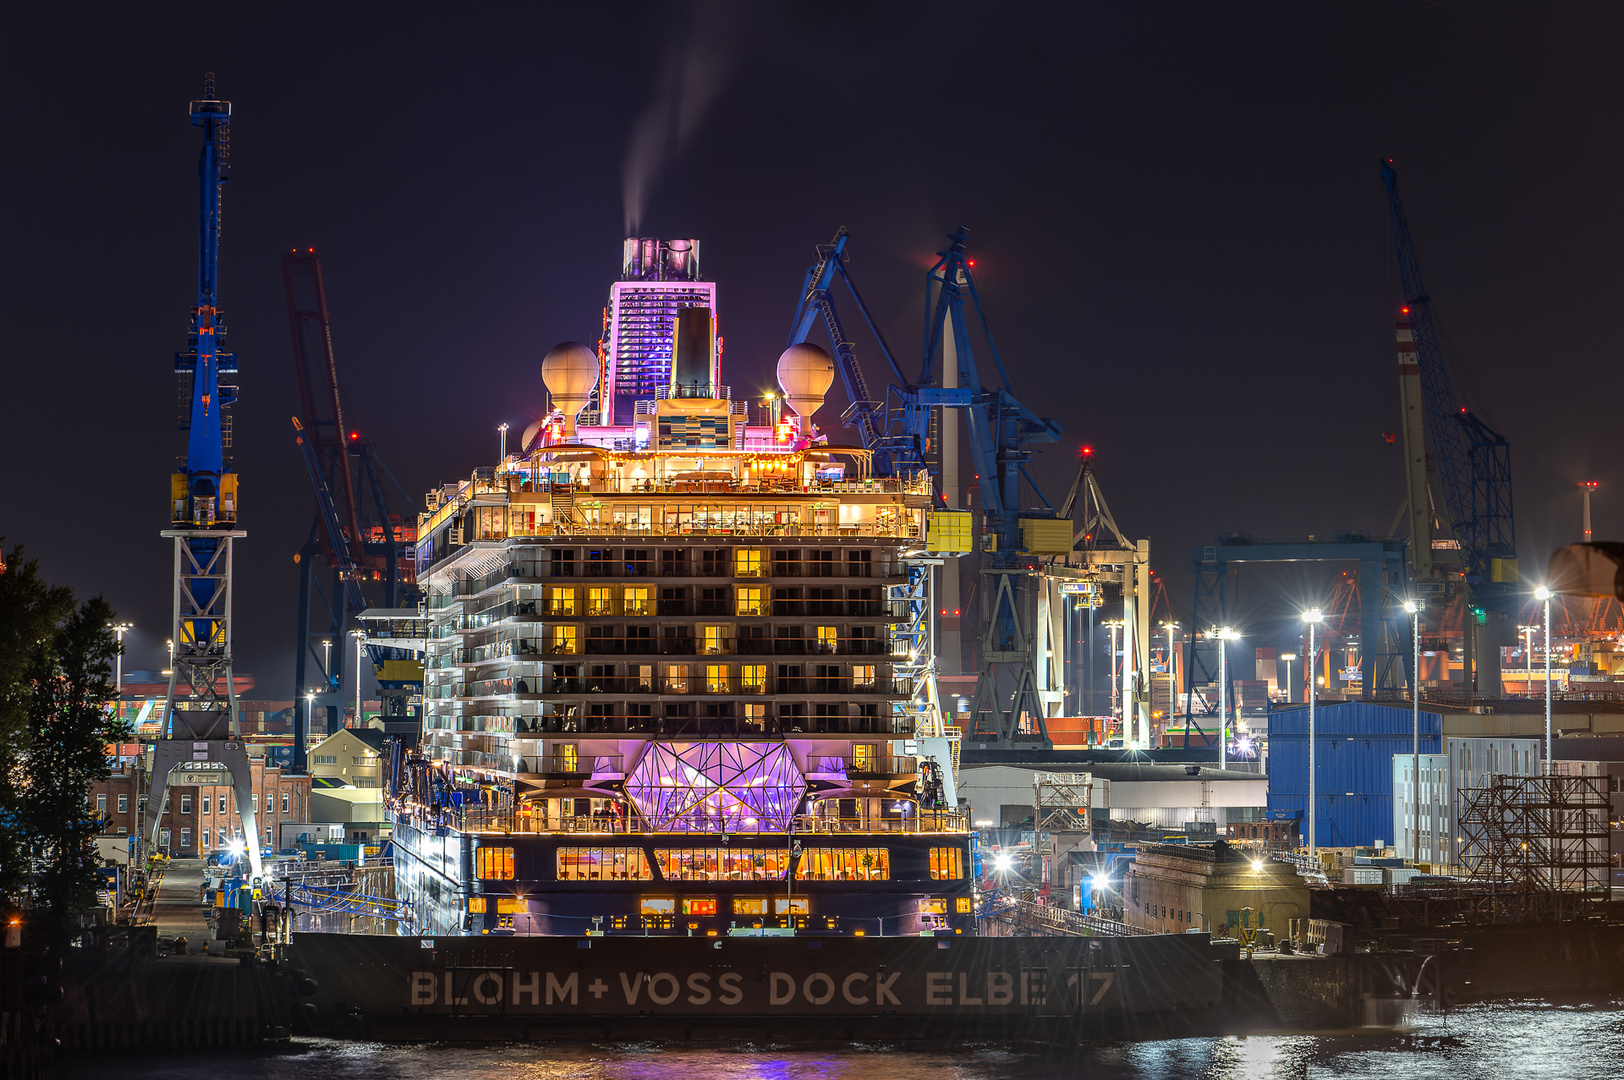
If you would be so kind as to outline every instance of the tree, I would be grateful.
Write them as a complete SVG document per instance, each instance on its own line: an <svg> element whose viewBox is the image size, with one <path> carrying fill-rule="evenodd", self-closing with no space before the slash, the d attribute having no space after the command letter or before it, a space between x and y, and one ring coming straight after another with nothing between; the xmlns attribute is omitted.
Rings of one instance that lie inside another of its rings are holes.
<svg viewBox="0 0 1624 1080"><path fill-rule="evenodd" d="M93 840L99 828L87 807L89 784L110 774L106 745L128 736L128 728L107 705L113 699L112 662L121 647L111 629L115 613L100 596L76 607L71 590L42 582L35 561L24 561L22 548L16 546L0 565L0 827L16 842L0 844L0 911L32 907L31 921L51 938L65 937L77 923L79 914L94 905L97 863Z"/></svg>

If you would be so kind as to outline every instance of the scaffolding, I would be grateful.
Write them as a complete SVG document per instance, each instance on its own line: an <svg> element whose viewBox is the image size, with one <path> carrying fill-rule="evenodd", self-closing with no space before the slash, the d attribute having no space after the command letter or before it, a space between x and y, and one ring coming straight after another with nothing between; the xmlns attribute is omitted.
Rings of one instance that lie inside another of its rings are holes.
<svg viewBox="0 0 1624 1080"><path fill-rule="evenodd" d="M1467 792L1468 802L1460 820L1463 842L1460 858L1469 879L1496 893L1546 894L1559 909L1561 897L1592 893L1607 896L1610 882L1609 801L1604 777L1550 774L1535 776L1495 775L1486 787Z"/></svg>

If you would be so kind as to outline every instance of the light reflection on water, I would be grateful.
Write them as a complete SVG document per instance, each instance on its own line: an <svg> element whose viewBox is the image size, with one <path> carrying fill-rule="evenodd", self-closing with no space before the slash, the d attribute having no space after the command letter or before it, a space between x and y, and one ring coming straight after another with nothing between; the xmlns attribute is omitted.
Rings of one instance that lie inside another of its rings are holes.
<svg viewBox="0 0 1624 1080"><path fill-rule="evenodd" d="M1050 1055L977 1044L951 1051L904 1049L873 1043L813 1049L757 1044L696 1048L630 1043L474 1047L443 1045L413 1046L304 1040L280 1054L248 1057L210 1054L121 1058L79 1061L66 1072L72 1080L116 1074L122 1080L432 1080L854 1080L1293 1080L1403 1076L1407 1080L1474 1080L1478 1078L1593 1080L1618 1077L1624 1068L1624 1000L1592 1005L1521 1002L1474 1006L1441 1015L1423 1012L1405 1032L1251 1036L1105 1044Z"/></svg>

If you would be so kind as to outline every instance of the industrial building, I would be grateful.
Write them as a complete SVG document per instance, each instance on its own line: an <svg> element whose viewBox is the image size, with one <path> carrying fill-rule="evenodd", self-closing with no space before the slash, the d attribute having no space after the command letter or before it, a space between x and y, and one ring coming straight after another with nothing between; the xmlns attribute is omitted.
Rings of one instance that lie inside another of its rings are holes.
<svg viewBox="0 0 1624 1080"><path fill-rule="evenodd" d="M1278 940L1289 936L1291 920L1310 916L1309 888L1293 865L1258 856L1221 840L1214 844L1197 846L1158 844L1140 848L1126 875L1123 887L1123 921L1137 929L1154 933L1217 932L1238 938L1243 927L1267 930Z"/></svg>
<svg viewBox="0 0 1624 1080"><path fill-rule="evenodd" d="M1397 857L1448 869L1458 868L1463 837L1459 824L1470 793L1486 786L1495 775L1537 776L1541 771L1543 757L1541 740L1504 738L1444 738L1445 752L1420 755L1419 819L1415 816L1415 756L1396 752L1391 759L1394 816L1389 831Z"/></svg>
<svg viewBox="0 0 1624 1080"><path fill-rule="evenodd" d="M1091 810L1098 821L1131 822L1167 830L1184 830L1193 822L1211 823L1221 835L1229 824L1264 820L1269 778L1257 773L1196 765L1068 761L1057 752L1054 761L1031 764L965 764L960 770L957 789L961 802L968 802L973 823L982 828L1013 828L1032 818L1034 782L1041 773L1087 773L1093 783Z"/></svg>

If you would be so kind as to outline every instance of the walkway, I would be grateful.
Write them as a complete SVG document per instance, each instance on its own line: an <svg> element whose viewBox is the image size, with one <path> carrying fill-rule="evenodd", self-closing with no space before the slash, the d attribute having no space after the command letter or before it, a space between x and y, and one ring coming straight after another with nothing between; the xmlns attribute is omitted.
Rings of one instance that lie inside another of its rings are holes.
<svg viewBox="0 0 1624 1080"><path fill-rule="evenodd" d="M198 950L211 935L206 920L206 910L201 901L201 887L205 879L203 863L198 859L174 859L167 863L153 899L150 923L156 926L159 939L167 940L180 936L186 937L191 948Z"/></svg>

